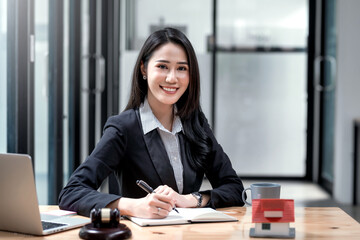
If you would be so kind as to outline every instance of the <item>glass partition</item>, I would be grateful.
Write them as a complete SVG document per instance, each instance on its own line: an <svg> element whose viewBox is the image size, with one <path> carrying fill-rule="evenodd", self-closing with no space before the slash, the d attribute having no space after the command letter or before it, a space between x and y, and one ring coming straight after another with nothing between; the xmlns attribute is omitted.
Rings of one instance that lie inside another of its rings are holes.
<svg viewBox="0 0 360 240"><path fill-rule="evenodd" d="M212 1L208 0L192 1L194 0L186 0L179 2L177 2L175 6L173 1L163 0L155 0L151 1L141 0L136 0L133 7L130 8L133 14L128 23L133 25L132 35L128 36L132 38L133 45L130 48L139 50L146 38L154 31L162 28L166 26L171 26L177 28L185 33L192 43L197 53L203 53L207 51L207 38L212 32Z"/></svg>
<svg viewBox="0 0 360 240"><path fill-rule="evenodd" d="M321 139L319 144L320 172L319 181L322 186L329 191L332 192L334 179L334 140L335 132L334 134L335 114L335 98L336 90L335 85L336 79L336 59L337 45L336 24L335 25L336 17L336 1L332 0L323 2L324 6L323 11L324 16L321 20L325 22L322 25L324 34L321 42L324 56L318 57L317 65L318 64L317 68L320 68L321 61L324 63L322 80L320 81L325 87L321 91L317 86L317 96L321 99L320 108L320 131L319 129Z"/></svg>
<svg viewBox="0 0 360 240"><path fill-rule="evenodd" d="M38 198L39 204L48 204L48 163L49 159L48 150L48 98L49 89L48 91L48 64L49 58L48 54L49 40L48 31L49 19L49 8L47 0L35 0L35 12L34 16L35 26L35 75L34 79L35 85L34 89L35 103L35 157L35 174Z"/></svg>
<svg viewBox="0 0 360 240"><path fill-rule="evenodd" d="M81 57L82 55L81 64L81 84L80 82L81 90L81 98L80 102L81 106L80 108L81 113L80 117L81 135L80 147L81 151L80 156L81 161L84 161L89 154L92 149L89 149L87 139L89 139L89 130L88 132L89 126L88 118L89 112L89 101L88 92L84 90L89 88L88 84L89 74L89 59L90 51L89 53L90 31L90 23L89 0L82 0L81 3Z"/></svg>
<svg viewBox="0 0 360 240"><path fill-rule="evenodd" d="M256 50L285 49L303 49L306 45L308 30L308 0L255 0L251 1L243 0L226 0L224 1L218 1L217 12L218 10L217 27L217 45L220 50L230 50L232 51L240 49Z"/></svg>
<svg viewBox="0 0 360 240"><path fill-rule="evenodd" d="M234 167L238 173L243 176L301 176L305 175L306 129L306 58L305 53L268 53L264 54L254 53L218 53L217 64L216 125L216 133L218 140L223 146L232 161Z"/></svg>
<svg viewBox="0 0 360 240"><path fill-rule="evenodd" d="M305 177L306 144L307 82L307 64L308 0L257 0L251 1L241 0L229 1L218 1L217 37L216 80L215 129L218 140L228 154L239 176L282 176Z"/></svg>
<svg viewBox="0 0 360 240"><path fill-rule="evenodd" d="M7 84L6 86L7 78L7 21L7 1L0 1L0 117L0 152L7 152Z"/></svg>
<svg viewBox="0 0 360 240"><path fill-rule="evenodd" d="M64 71L63 78L64 78L63 85L63 130L64 128L63 135L63 182L66 183L70 176L69 169L69 130L68 132L69 126L69 73L69 57L69 23L70 19L69 12L69 0L63 0L64 8L64 17L63 15L64 22L63 27L64 25L63 47L64 45L63 54L63 73Z"/></svg>

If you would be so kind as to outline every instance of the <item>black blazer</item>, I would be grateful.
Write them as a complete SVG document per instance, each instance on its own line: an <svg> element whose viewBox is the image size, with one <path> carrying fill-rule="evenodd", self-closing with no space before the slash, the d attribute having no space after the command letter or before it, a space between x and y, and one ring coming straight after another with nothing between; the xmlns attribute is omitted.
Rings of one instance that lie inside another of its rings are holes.
<svg viewBox="0 0 360 240"><path fill-rule="evenodd" d="M90 155L71 176L68 183L61 192L59 198L59 208L75 211L82 215L88 216L92 208L102 208L122 196L134 198L144 197L147 193L136 185L136 180L142 179L154 188L160 185L167 185L178 191L172 167L158 131L154 130L144 135L138 110L127 110L116 116L110 117L105 125L103 136ZM209 168L205 174L214 189L202 192L210 195L209 207L244 206L241 196L243 184L232 167L230 160L216 140L208 124L204 127L212 141L212 151L208 160ZM199 191L205 172L197 172L192 169L187 161L184 148L186 139L181 132L179 138L183 170L183 194ZM113 172L117 175L120 195L102 193L97 190L105 178Z"/></svg>

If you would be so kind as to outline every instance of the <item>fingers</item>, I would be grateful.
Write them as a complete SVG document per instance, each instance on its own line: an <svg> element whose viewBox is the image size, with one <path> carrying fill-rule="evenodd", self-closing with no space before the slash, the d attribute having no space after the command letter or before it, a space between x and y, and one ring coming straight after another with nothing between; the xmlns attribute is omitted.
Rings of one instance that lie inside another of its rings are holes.
<svg viewBox="0 0 360 240"><path fill-rule="evenodd" d="M165 194L169 192L173 189L171 188L166 185L161 185L159 186L155 189L156 194L157 193L166 195L168 194Z"/></svg>
<svg viewBox="0 0 360 240"><path fill-rule="evenodd" d="M167 216L172 210L175 207L176 203L176 197L178 194L171 188L165 185L163 185L156 188L154 193L149 194L144 198L143 199L143 212L139 212L137 215L142 216L146 218L163 218Z"/></svg>
<svg viewBox="0 0 360 240"><path fill-rule="evenodd" d="M145 218L163 218L167 216L172 209L171 204L165 201L164 196L163 196L156 194L149 194L146 198L146 203L144 204L148 206L144 208L144 212L140 213L142 216L143 214Z"/></svg>
<svg viewBox="0 0 360 240"><path fill-rule="evenodd" d="M189 196L180 194L175 191L170 187L166 185L160 185L162 186L158 186L155 190L156 193L161 195L170 197L171 198L175 201L175 206L178 207L188 207L192 206L192 201L194 200L192 195Z"/></svg>
<svg viewBox="0 0 360 240"><path fill-rule="evenodd" d="M153 213L161 218L166 217L169 213L170 212L161 208L156 208L155 213Z"/></svg>
<svg viewBox="0 0 360 240"><path fill-rule="evenodd" d="M171 197L176 200L178 193L175 191L170 187L166 185L162 185L158 187L157 187L155 191L157 193L162 195L166 195Z"/></svg>
<svg viewBox="0 0 360 240"><path fill-rule="evenodd" d="M182 198L181 194L180 194L175 191L170 187L166 185L161 185L156 189L156 193L167 196L173 199L176 206L177 206L179 201L180 203Z"/></svg>
<svg viewBox="0 0 360 240"><path fill-rule="evenodd" d="M156 194L149 194L148 197L148 201L150 206L154 207L154 212L157 211L155 208L160 208L167 211L168 212L170 212L175 205L175 201L170 197L165 195L154 193Z"/></svg>

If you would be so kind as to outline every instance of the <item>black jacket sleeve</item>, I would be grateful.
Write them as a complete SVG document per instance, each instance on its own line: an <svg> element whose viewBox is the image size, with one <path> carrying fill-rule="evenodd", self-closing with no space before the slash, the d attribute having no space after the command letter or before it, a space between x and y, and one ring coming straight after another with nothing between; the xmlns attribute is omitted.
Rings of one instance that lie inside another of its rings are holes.
<svg viewBox="0 0 360 240"><path fill-rule="evenodd" d="M229 158L215 138L208 124L205 124L205 130L211 139L212 143L212 150L209 159L209 165L205 173L213 188L212 190L202 191L202 193L210 195L210 200L207 206L214 208L236 206L243 206L244 204L242 197L242 192L244 189L243 184L241 180L238 176L233 168Z"/></svg>
<svg viewBox="0 0 360 240"><path fill-rule="evenodd" d="M100 186L105 178L119 165L126 147L126 135L119 132L119 130L113 127L107 127L101 139L85 162L81 164L77 170L72 175L68 183L61 192L59 196L59 208L75 211L81 215L89 216L90 212L92 208L102 208L104 207L113 201L120 198L120 196L102 193L97 190Z"/></svg>

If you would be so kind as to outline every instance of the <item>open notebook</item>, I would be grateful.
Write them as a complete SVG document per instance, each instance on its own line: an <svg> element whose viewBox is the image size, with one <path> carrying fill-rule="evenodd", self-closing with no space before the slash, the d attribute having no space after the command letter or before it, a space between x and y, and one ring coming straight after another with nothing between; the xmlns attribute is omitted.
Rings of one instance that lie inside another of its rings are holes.
<svg viewBox="0 0 360 240"><path fill-rule="evenodd" d="M174 211L170 212L166 218L160 219L147 219L135 217L126 217L130 220L141 226L149 226L164 225L187 224L192 223L217 222L238 221L237 218L228 215L219 211L217 211L211 208L177 208L177 209L180 212L178 213Z"/></svg>

